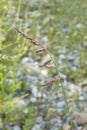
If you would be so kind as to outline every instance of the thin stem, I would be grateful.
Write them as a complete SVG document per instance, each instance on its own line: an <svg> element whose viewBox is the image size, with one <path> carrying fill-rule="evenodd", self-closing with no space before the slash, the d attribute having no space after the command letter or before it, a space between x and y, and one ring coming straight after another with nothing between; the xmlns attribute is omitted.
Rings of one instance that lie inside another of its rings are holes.
<svg viewBox="0 0 87 130"><path fill-rule="evenodd" d="M57 74L58 73L60 80L61 87L64 98L64 99L66 103L67 113L69 114L71 127L72 129L73 130L73 124L70 112L70 110L67 99L66 93L62 83L60 73L59 74L57 67L58 69L56 62L55 64L54 58L53 58L48 50L45 51L47 51L49 56L54 64L56 69ZM42 47L43 47L43 46L42 45Z"/></svg>
<svg viewBox="0 0 87 130"><path fill-rule="evenodd" d="M67 99L65 90L63 86L62 81L59 83L61 83L61 87L64 98L64 99L66 103L67 113L69 114L71 127L72 129L73 130L73 125L71 115L69 109L69 107ZM60 79L61 79L60 72L59 74L57 67L58 69L56 62L55 64L54 58L53 58L48 50L48 49L45 48L46 51L49 56L54 64L56 69L57 74L58 73ZM17 30L17 32L21 34L23 37L28 39L28 41L29 39L32 44L33 40L33 39L28 37L23 33L21 31ZM34 41L35 45L41 46L39 47L43 48L45 47L41 44L38 44L35 42Z"/></svg>

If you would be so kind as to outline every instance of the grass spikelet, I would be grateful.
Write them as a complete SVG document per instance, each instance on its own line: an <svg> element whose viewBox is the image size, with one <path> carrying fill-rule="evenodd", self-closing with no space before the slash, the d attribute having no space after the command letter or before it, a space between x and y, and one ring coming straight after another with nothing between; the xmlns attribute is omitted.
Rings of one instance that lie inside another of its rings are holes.
<svg viewBox="0 0 87 130"><path fill-rule="evenodd" d="M41 67L45 66L52 61L51 60L51 59L49 59L45 61L42 63L38 65Z"/></svg>
<svg viewBox="0 0 87 130"><path fill-rule="evenodd" d="M33 40L33 39L29 37L19 30L17 29L15 30L25 38L29 40L30 40L30 42L34 45L35 45L39 46L40 44L34 41Z"/></svg>
<svg viewBox="0 0 87 130"><path fill-rule="evenodd" d="M49 80L42 84L39 84L39 86L46 86L55 82L59 81L61 79L57 78L52 78L54 79Z"/></svg>

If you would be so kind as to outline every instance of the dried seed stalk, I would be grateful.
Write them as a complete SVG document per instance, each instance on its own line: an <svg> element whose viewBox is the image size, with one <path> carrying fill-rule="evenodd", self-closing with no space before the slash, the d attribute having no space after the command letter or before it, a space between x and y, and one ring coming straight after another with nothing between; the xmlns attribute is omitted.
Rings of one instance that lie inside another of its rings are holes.
<svg viewBox="0 0 87 130"><path fill-rule="evenodd" d="M46 86L55 82L59 81L61 79L57 78L54 78L50 80L45 82L46 83L40 84L38 85L40 86Z"/></svg>
<svg viewBox="0 0 87 130"><path fill-rule="evenodd" d="M48 64L51 62L51 58L47 60L40 64L38 65L41 67L46 66L48 68L53 68L57 67L53 64ZM22 32L20 30L17 29L15 30L19 33L25 38L29 40L30 40L30 42L34 45L41 45L39 44L34 41L33 40L33 39L27 36ZM55 82L59 81L59 78L55 78L53 79L52 79L48 81L46 81L45 83L38 85L41 86L46 86ZM36 49L36 53L43 52L47 52L47 49L45 47L41 46L41 48L37 50Z"/></svg>
<svg viewBox="0 0 87 130"><path fill-rule="evenodd" d="M49 64L45 66L50 69L51 68L56 68L54 64Z"/></svg>
<svg viewBox="0 0 87 130"><path fill-rule="evenodd" d="M38 45L36 46L40 45L40 44L34 41L33 40L33 39L29 37L19 30L17 29L15 30L19 33L25 38L29 40L30 40L30 42L34 45Z"/></svg>
<svg viewBox="0 0 87 130"><path fill-rule="evenodd" d="M46 48L43 47L37 50L36 49L36 53L42 52L46 52Z"/></svg>
<svg viewBox="0 0 87 130"><path fill-rule="evenodd" d="M48 59L48 60L41 64L38 65L41 67L45 66L52 61L51 60L51 59Z"/></svg>

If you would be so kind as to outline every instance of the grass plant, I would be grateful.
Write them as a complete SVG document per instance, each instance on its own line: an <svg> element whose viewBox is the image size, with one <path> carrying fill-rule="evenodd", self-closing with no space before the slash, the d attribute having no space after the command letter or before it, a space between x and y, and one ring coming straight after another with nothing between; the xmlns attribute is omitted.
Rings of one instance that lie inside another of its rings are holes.
<svg viewBox="0 0 87 130"><path fill-rule="evenodd" d="M65 0L56 0L49 2L51 3L41 2L40 0L40 2L36 4L32 3L30 7L29 4L27 0L24 2L21 0L10 1L1 0L0 3L0 113L1 117L0 118L0 122L2 122L4 130L6 129L5 127L6 123L12 124L13 121L12 116L10 118L11 113L16 109L14 103L14 98L15 92L21 88L21 82L16 80L16 76L18 68L17 64L20 63L21 59L27 55L28 55L29 49L32 47L31 43L34 44L39 47L40 51L44 51L48 53L52 62L56 69L57 75L58 76L50 79L52 80L47 81L43 84L39 84L43 86L50 84L51 84L57 81L61 86L62 93L64 97L65 103L66 101L67 113L70 118L73 118L71 116L70 109L69 104L68 104L66 91L63 85L57 65L56 61L58 61L59 55L58 50L64 46L66 46L71 51L78 49L79 46L82 46L79 60L81 67L76 72L72 72L72 70L68 69L65 73L69 75L69 78L73 78L76 84L77 82L83 81L87 78L87 74L86 73L87 69L85 60L87 56L86 47L87 49L87 44L83 44L87 42L87 35L86 37L87 32L86 28L87 14L86 10L87 6L87 4L86 0L82 1ZM23 118L24 122L23 130L28 129L26 124L30 123L30 129L33 123L33 118L32 113L29 112L29 115L26 120L26 114ZM36 40L38 40L39 38L41 42L45 41L43 40L44 38L46 42L42 45L43 44L37 44ZM47 67L50 62L49 60L42 65ZM32 56L34 59L38 52L37 53L33 52L29 52L32 53ZM47 44L50 46L50 51L44 46ZM71 119L71 126L72 130L73 130L72 121L72 119ZM15 32L15 28L20 29L16 30L20 33ZM32 121L31 122L29 117L32 117ZM23 31L24 33L20 32L20 30L24 30ZM34 108L29 108L33 111ZM21 33L22 37L18 34ZM22 96L17 97L20 99L21 97ZM14 119L16 120L16 116ZM54 55L54 57L51 56Z"/></svg>

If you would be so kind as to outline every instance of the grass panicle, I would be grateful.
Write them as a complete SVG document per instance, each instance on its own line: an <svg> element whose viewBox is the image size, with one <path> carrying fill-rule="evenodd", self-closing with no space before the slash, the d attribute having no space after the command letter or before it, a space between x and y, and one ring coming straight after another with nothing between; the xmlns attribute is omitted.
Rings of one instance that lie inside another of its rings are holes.
<svg viewBox="0 0 87 130"><path fill-rule="evenodd" d="M53 84L55 82L59 82L60 81L62 92L62 93L64 97L65 103L66 101L67 114L68 114L70 118L70 122L71 128L73 130L73 126L72 119L70 112L70 110L67 99L66 93L64 87L63 87L60 75L60 73L59 73L57 68L58 68L53 58L46 47L45 46L45 51L44 50L44 49L43 45L39 44L40 47L42 47L38 50L36 50L36 53L40 52L44 51L44 52L46 51L48 54L50 58L46 60L47 61L40 63L42 64L39 64L40 67L44 67L44 66L48 68L56 68L56 72L58 73L58 77L55 77L50 80L48 80L41 84L38 84L38 86L42 87L43 86L47 86ZM29 39L32 44L33 39L28 38L27 36L17 29L18 31L17 32L19 33L25 38ZM50 64L49 64L52 60L53 64L54 65ZM38 45L36 42L34 45ZM43 54L45 55L45 53Z"/></svg>

